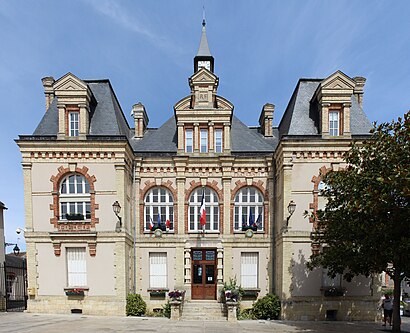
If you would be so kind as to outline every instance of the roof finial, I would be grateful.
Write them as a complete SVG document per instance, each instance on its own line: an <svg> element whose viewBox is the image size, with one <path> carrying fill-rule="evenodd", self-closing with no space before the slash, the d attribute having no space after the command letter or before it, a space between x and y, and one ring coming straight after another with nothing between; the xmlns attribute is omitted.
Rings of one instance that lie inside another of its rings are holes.
<svg viewBox="0 0 410 333"><path fill-rule="evenodd" d="M206 24L205 15L205 7L203 4L203 18L202 25L204 28Z"/></svg>

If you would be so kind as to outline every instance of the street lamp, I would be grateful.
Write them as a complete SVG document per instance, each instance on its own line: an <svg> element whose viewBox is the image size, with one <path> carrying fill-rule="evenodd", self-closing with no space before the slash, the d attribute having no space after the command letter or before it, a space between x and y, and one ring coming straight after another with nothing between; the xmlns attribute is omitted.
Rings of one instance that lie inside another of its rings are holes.
<svg viewBox="0 0 410 333"><path fill-rule="evenodd" d="M291 200L288 205L287 207L289 215L287 218L286 225L286 229L288 228L289 220L291 216L292 216L295 211L296 207L296 203L292 200Z"/></svg>
<svg viewBox="0 0 410 333"><path fill-rule="evenodd" d="M118 219L118 221L116 225L116 231L119 232L121 231L122 224L122 220L120 216L119 216L121 209L121 207L118 201L115 201L112 206L113 208L113 212L114 212Z"/></svg>
<svg viewBox="0 0 410 333"><path fill-rule="evenodd" d="M16 256L18 256L20 252L20 249L16 243L5 243L5 246L10 246L14 245L13 252Z"/></svg>

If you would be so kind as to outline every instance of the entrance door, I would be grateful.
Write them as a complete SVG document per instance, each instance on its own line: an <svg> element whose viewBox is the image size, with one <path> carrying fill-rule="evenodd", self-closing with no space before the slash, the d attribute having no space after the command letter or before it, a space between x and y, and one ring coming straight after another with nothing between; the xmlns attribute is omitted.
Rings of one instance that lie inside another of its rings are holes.
<svg viewBox="0 0 410 333"><path fill-rule="evenodd" d="M212 249L193 249L192 252L192 299L199 299L216 300L216 250Z"/></svg>

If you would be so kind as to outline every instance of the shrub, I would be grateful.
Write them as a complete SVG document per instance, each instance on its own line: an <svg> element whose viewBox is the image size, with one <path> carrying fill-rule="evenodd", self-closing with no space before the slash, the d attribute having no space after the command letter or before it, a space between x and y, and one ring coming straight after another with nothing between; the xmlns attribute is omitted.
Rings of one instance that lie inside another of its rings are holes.
<svg viewBox="0 0 410 333"><path fill-rule="evenodd" d="M164 305L163 306L163 310L162 312L164 317L170 318L171 316L171 306L169 301Z"/></svg>
<svg viewBox="0 0 410 333"><path fill-rule="evenodd" d="M279 299L276 295L270 294L268 294L262 298L256 301L256 302L253 306L252 312L253 316L257 319L278 319L280 312L281 304Z"/></svg>
<svg viewBox="0 0 410 333"><path fill-rule="evenodd" d="M130 294L127 296L126 309L126 315L129 316L141 316L145 314L146 310L146 304L145 302L139 294Z"/></svg>

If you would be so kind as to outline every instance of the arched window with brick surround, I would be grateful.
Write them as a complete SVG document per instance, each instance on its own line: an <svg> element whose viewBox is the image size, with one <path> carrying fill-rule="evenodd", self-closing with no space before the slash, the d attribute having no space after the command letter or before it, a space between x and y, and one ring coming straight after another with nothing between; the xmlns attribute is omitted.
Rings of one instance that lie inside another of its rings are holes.
<svg viewBox="0 0 410 333"><path fill-rule="evenodd" d="M144 230L149 232L150 228L150 224L151 220L154 225L157 225L158 221L158 215L161 224L169 229L169 231L174 231L174 200L172 195L170 191L164 187L155 187L150 189L145 196L144 203Z"/></svg>
<svg viewBox="0 0 410 333"><path fill-rule="evenodd" d="M258 189L252 186L248 186L240 189L235 196L234 203L234 231L242 231L244 226L255 224L257 225L257 230L264 231L264 200L262 195Z"/></svg>
<svg viewBox="0 0 410 333"><path fill-rule="evenodd" d="M189 232L202 230L202 226L200 224L200 212L202 196L204 194L205 207L206 215L206 219L205 230L211 232L219 232L220 225L219 220L219 208L218 197L215 191L208 187L199 187L192 192L189 199L188 227Z"/></svg>
<svg viewBox="0 0 410 333"><path fill-rule="evenodd" d="M90 185L84 176L80 174L73 173L64 177L60 184L59 197L60 215L59 219L62 220L74 221L91 219Z"/></svg>

